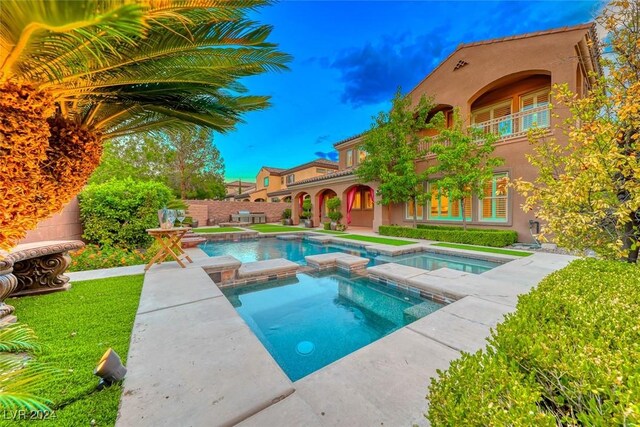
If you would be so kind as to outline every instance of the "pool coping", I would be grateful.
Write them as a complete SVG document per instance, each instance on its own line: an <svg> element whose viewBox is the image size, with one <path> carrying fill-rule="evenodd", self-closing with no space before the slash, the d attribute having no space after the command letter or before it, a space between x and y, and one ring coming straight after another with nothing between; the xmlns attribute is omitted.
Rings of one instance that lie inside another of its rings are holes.
<svg viewBox="0 0 640 427"><path fill-rule="evenodd" d="M504 263L523 258L519 256L488 253L463 249L439 247L432 245L439 242L432 241L417 241L413 244L401 246L395 246L369 242L357 241L350 239L343 239L338 236L309 231L294 232L262 233L248 235L241 240L246 240L268 238L276 238L286 236L291 236L301 240L306 238L319 244L338 244L343 246L364 249L372 253L388 256L396 256L414 253L427 252L436 253L446 255L454 255L465 258L471 258L479 260L500 263ZM212 233L215 234L228 234L230 235L239 234L237 231L233 233ZM214 241L225 239L207 239ZM228 241L239 241L232 239L226 239Z"/></svg>
<svg viewBox="0 0 640 427"><path fill-rule="evenodd" d="M304 420L305 425L331 426L348 425L427 425L423 415L429 403L424 397L430 377L436 376L436 369L443 369L463 351L474 351L482 347L491 330L505 314L514 310L518 295L527 292L549 273L565 266L575 258L562 255L537 253L499 266L483 274L453 277L439 270L406 278L429 287L433 282L456 286L466 294L445 307L370 344L295 382L291 382L203 269L212 259L205 256L197 259L184 270L168 263L146 272L127 363L129 370L124 386L117 426L170 424L263 426L268 425L287 425L293 419ZM189 333L176 333L167 344L167 327ZM206 334L209 339L194 341L199 334ZM169 371L162 368L171 360Z"/></svg>

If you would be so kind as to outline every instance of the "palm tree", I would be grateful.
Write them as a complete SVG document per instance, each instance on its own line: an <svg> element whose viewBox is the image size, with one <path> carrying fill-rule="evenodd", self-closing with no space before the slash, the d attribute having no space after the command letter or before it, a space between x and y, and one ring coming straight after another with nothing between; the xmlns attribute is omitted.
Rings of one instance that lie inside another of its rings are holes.
<svg viewBox="0 0 640 427"><path fill-rule="evenodd" d="M40 364L24 353L38 351L35 334L30 328L21 324L0 327L0 406L6 411L16 411L21 410L29 412L48 412L52 410L48 406L51 402L46 399L32 394L35 389L42 390L48 381L50 381L60 375L59 371L47 365Z"/></svg>
<svg viewBox="0 0 640 427"><path fill-rule="evenodd" d="M247 12L267 4L268 0L89 0L80 3L76 0L4 0L3 19L0 28L0 99L0 115L11 118L0 125L0 133L5 137L0 143L0 189L14 189L0 206L7 214L0 221L0 248L9 247L40 219L57 211L80 190L99 161L101 142L107 138L141 132L179 128L190 122L225 133L242 120L243 113L264 108L269 105L268 97L247 95L239 79L266 72L285 70L290 57L266 41L273 28L246 19ZM56 149L45 150L51 145L70 148L64 156L55 156ZM55 130L51 136L47 120L55 122Z"/></svg>

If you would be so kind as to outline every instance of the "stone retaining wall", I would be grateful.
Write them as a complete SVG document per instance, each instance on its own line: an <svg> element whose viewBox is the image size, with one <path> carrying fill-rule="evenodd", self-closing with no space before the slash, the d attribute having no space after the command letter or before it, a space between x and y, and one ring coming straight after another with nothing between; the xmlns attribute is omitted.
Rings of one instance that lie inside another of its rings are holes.
<svg viewBox="0 0 640 427"><path fill-rule="evenodd" d="M276 222L281 220L282 211L287 208L291 208L291 203L277 202L252 202L230 201L200 200L185 200L189 208L189 212L190 216L199 221L199 226L212 225L218 224L222 222L228 222L230 219L230 215L236 213L240 210L244 210L252 212L262 212L266 214L267 218L267 222Z"/></svg>

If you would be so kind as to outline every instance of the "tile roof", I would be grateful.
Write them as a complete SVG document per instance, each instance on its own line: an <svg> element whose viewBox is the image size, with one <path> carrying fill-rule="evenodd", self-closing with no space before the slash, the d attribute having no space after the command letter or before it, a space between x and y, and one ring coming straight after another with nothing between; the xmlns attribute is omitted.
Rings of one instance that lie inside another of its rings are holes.
<svg viewBox="0 0 640 427"><path fill-rule="evenodd" d="M338 162L331 161L326 159L319 158L309 162L299 165L290 168L283 171L283 174L288 174L300 170L305 169L309 167L316 166L333 169L338 169Z"/></svg>
<svg viewBox="0 0 640 427"><path fill-rule="evenodd" d="M291 190L289 189L283 189L285 190L281 190L267 193L267 196L271 197L274 196L290 195L291 194Z"/></svg>
<svg viewBox="0 0 640 427"><path fill-rule="evenodd" d="M344 143L350 142L366 134L368 132L366 131L365 131L358 134L354 135L342 140L337 142L332 145L335 147L337 147L339 145L346 144Z"/></svg>
<svg viewBox="0 0 640 427"><path fill-rule="evenodd" d="M351 175L354 173L354 169L346 169L342 170L315 177L295 182L289 185L289 187L293 187L298 185L326 180L339 177Z"/></svg>
<svg viewBox="0 0 640 427"><path fill-rule="evenodd" d="M244 181L234 180L235 181L225 182L226 187L227 186L231 186L233 185L237 186L241 184L243 187L247 186L255 186L255 182Z"/></svg>
<svg viewBox="0 0 640 427"><path fill-rule="evenodd" d="M462 48L508 41L521 39L564 32L583 29L588 29L594 26L594 23L588 23L571 26L568 26L540 31L521 34L479 41L476 42L464 43L459 44L456 50L458 50Z"/></svg>
<svg viewBox="0 0 640 427"><path fill-rule="evenodd" d="M260 169L264 169L266 170L272 174L274 174L278 175L285 171L286 169L281 168L277 168L273 167L264 166Z"/></svg>

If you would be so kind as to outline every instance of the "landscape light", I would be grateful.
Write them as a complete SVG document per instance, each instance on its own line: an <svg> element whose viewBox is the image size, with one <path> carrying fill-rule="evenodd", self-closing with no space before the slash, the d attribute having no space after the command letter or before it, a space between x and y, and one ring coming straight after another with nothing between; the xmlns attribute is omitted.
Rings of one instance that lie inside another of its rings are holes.
<svg viewBox="0 0 640 427"><path fill-rule="evenodd" d="M101 378L98 388L101 389L110 386L114 383L123 380L127 372L126 368L122 363L120 358L116 352L110 347L101 358L93 373Z"/></svg>

